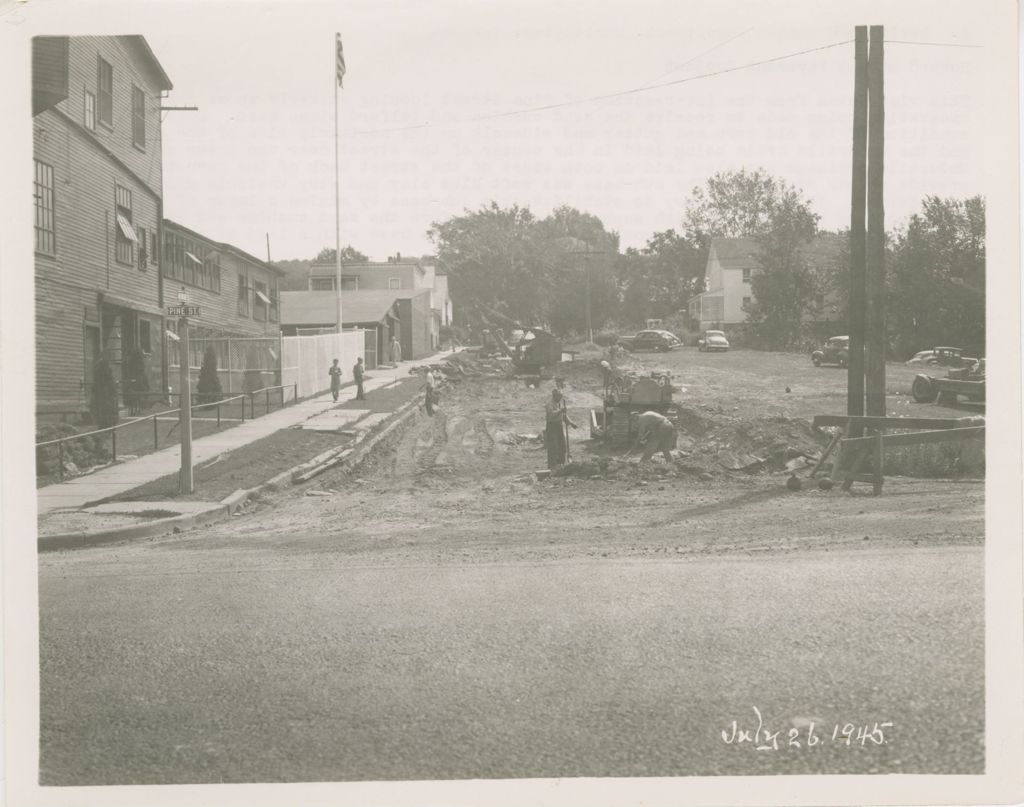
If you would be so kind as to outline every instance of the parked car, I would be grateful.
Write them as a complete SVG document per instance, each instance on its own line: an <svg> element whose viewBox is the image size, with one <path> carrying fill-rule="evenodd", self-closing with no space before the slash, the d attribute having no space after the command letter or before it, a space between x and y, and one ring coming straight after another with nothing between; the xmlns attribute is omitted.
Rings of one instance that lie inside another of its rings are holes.
<svg viewBox="0 0 1024 807"><path fill-rule="evenodd" d="M698 340L698 349L703 352L720 351L728 351L730 347L730 343L724 333L719 330L706 330Z"/></svg>
<svg viewBox="0 0 1024 807"><path fill-rule="evenodd" d="M644 330L631 337L620 337L619 344L631 351L644 350L653 350L665 352L681 347L682 343L674 334L661 330Z"/></svg>
<svg viewBox="0 0 1024 807"><path fill-rule="evenodd" d="M816 367L826 364L836 364L841 367L847 366L849 358L849 336L843 335L830 338L823 347L812 352L811 356L812 362Z"/></svg>
<svg viewBox="0 0 1024 807"><path fill-rule="evenodd" d="M965 355L963 349L943 346L930 350L920 351L905 363L911 366L936 366L959 367L971 367L979 360Z"/></svg>

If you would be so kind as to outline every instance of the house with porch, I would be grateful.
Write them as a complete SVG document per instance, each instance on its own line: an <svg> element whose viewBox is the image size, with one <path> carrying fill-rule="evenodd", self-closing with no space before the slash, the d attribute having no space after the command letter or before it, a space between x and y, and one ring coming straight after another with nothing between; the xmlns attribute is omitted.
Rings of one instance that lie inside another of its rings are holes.
<svg viewBox="0 0 1024 807"><path fill-rule="evenodd" d="M88 410L95 363L102 354L108 358L120 383L126 381L126 356L133 350L142 351L150 388L158 391L165 382L166 367L162 357L164 297L159 263L162 219L161 101L173 86L143 36L36 36L32 43L32 68L36 333L36 413L72 415Z"/></svg>
<svg viewBox="0 0 1024 807"><path fill-rule="evenodd" d="M706 266L704 283L705 291L688 300L689 322L701 331L707 329L724 329L745 324L748 320L748 308L755 299L751 282L753 276L761 270L758 241L754 238L714 238L711 243ZM842 255L845 236L830 234L821 234L799 249L800 253L810 268L824 281ZM818 294L801 321L825 332L841 327L844 318L835 291L827 289Z"/></svg>

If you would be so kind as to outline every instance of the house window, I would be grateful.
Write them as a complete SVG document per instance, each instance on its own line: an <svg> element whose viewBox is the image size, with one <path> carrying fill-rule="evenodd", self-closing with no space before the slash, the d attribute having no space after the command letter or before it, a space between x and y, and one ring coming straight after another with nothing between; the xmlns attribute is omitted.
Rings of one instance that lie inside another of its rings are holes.
<svg viewBox="0 0 1024 807"><path fill-rule="evenodd" d="M393 277L388 279L388 290L397 290L401 289L401 278Z"/></svg>
<svg viewBox="0 0 1024 807"><path fill-rule="evenodd" d="M151 343L150 324L148 320L140 319L139 322L139 346L142 351L147 354L151 354Z"/></svg>
<svg viewBox="0 0 1024 807"><path fill-rule="evenodd" d="M220 254L217 250L209 248L205 243L164 231L164 251L161 272L164 277L170 278L217 293L221 293L221 277Z"/></svg>
<svg viewBox="0 0 1024 807"><path fill-rule="evenodd" d="M751 268L742 268L742 281L745 283L749 283L751 279Z"/></svg>
<svg viewBox="0 0 1024 807"><path fill-rule="evenodd" d="M749 296L744 296L742 299L742 308L745 310L749 308L752 302L752 298Z"/></svg>
<svg viewBox="0 0 1024 807"><path fill-rule="evenodd" d="M158 262L158 251L157 231L151 231L150 261L155 264Z"/></svg>
<svg viewBox="0 0 1024 807"><path fill-rule="evenodd" d="M145 100L145 95L143 91L137 87L133 85L132 90L132 134L133 144L140 149L145 149L146 141Z"/></svg>
<svg viewBox="0 0 1024 807"><path fill-rule="evenodd" d="M328 291L334 289L334 278L312 278L312 286L311 290L316 291Z"/></svg>
<svg viewBox="0 0 1024 807"><path fill-rule="evenodd" d="M144 227L139 227L137 231L139 242L138 267L140 271L144 271L147 267L148 253L148 243L147 232Z"/></svg>
<svg viewBox="0 0 1024 807"><path fill-rule="evenodd" d="M113 67L101 57L98 57L98 104L97 109L99 122L112 127Z"/></svg>
<svg viewBox="0 0 1024 807"><path fill-rule="evenodd" d="M267 294L267 288L265 283L255 281L253 285L254 290L253 303L253 319L260 321L266 321L268 317L268 311L270 300Z"/></svg>
<svg viewBox="0 0 1024 807"><path fill-rule="evenodd" d="M92 131L95 131L96 123L96 97L92 92L86 91L84 97L85 108L84 115L85 127Z"/></svg>
<svg viewBox="0 0 1024 807"><path fill-rule="evenodd" d="M132 224L132 194L130 190L115 184L115 248L116 260L121 263L132 264L134 259L134 249L138 239Z"/></svg>
<svg viewBox="0 0 1024 807"><path fill-rule="evenodd" d="M247 280L247 276L243 274L238 274L238 281L237 314L248 317L250 309L249 300L249 292Z"/></svg>
<svg viewBox="0 0 1024 807"><path fill-rule="evenodd" d="M34 189L35 217L35 250L47 254L55 254L54 180L53 167L36 159L35 164Z"/></svg>

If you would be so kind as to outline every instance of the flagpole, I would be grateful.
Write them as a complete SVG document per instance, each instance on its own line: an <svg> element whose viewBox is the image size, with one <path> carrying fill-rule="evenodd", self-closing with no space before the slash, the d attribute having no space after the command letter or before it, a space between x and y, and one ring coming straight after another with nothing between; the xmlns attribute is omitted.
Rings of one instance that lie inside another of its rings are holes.
<svg viewBox="0 0 1024 807"><path fill-rule="evenodd" d="M334 57L335 61L335 69L333 77L334 91L334 122L335 178L336 224L336 275L335 279L336 297L336 325L338 334L342 333L342 301L341 288L342 282L341 263L340 228L340 193L339 189L340 181L339 151L338 134L338 111L339 77L337 71L338 47L338 35L336 34Z"/></svg>

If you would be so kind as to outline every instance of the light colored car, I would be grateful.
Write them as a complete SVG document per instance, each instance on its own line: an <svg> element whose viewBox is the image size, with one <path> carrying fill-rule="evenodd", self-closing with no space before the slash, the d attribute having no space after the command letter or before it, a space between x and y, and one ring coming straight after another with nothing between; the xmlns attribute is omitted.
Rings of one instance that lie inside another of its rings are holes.
<svg viewBox="0 0 1024 807"><path fill-rule="evenodd" d="M729 342L723 331L717 330L706 330L698 341L698 349L703 352L722 351L728 351L730 347Z"/></svg>
<svg viewBox="0 0 1024 807"><path fill-rule="evenodd" d="M936 363L934 358L935 354L935 350L925 350L917 353L904 363L909 366L919 366L932 364Z"/></svg>

